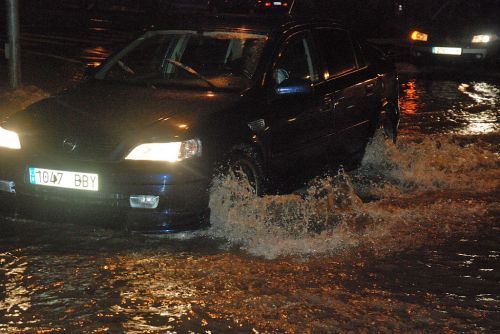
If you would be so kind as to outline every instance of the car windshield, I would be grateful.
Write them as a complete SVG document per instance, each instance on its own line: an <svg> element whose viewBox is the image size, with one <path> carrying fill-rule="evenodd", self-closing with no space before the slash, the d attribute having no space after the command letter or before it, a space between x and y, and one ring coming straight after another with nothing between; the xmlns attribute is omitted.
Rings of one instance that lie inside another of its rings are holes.
<svg viewBox="0 0 500 334"><path fill-rule="evenodd" d="M450 0L446 1L426 0L422 0L417 2L409 2L407 6L408 10L412 17L419 21L428 21L428 20L441 22L458 21L456 20L473 22L477 20L489 20L493 19L498 20L499 10L500 12L500 0Z"/></svg>
<svg viewBox="0 0 500 334"><path fill-rule="evenodd" d="M148 32L133 42L109 60L95 75L95 79L113 81L159 85L189 85L204 86L208 88L245 88L255 73L259 59L267 37L264 35L244 33L213 31L154 31Z"/></svg>
<svg viewBox="0 0 500 334"><path fill-rule="evenodd" d="M432 20L459 20L472 22L479 19L493 19L498 20L500 13L500 0L477 0L473 1L465 0L460 1L447 1L433 12Z"/></svg>

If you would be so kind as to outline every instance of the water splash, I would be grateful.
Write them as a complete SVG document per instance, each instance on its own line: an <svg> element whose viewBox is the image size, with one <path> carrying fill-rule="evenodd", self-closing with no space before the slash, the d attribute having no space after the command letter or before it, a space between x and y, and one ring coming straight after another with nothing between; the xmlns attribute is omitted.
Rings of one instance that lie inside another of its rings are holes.
<svg viewBox="0 0 500 334"><path fill-rule="evenodd" d="M498 167L500 167L500 161L498 153L493 145L479 141L469 136L429 135L425 137L405 137L401 139L397 146L389 144L378 134L367 148L363 161L361 169L357 171L357 175L368 176L374 173L379 173L384 180L391 184L395 184L403 192L414 191L457 190L470 190L480 192L492 191L498 187Z"/></svg>
<svg viewBox="0 0 500 334"><path fill-rule="evenodd" d="M300 194L280 195L259 197L253 194L247 182L229 176L218 178L211 192L212 228L207 232L209 236L226 240L228 247L237 246L251 254L268 258L292 255L330 254L354 248L372 249L375 253L402 249L409 245L417 245L461 229L459 222L469 221L472 225L481 221L481 213L489 210L482 201L473 199L480 193L488 194L498 189L498 168L500 164L497 153L478 143L471 143L463 138L433 136L422 139L403 138L397 146L386 142L379 133L369 145L361 167L354 171L347 173L341 170L335 175L327 175L312 181L306 191ZM472 197L463 194L468 192L475 193ZM462 195L454 196L458 191Z"/></svg>
<svg viewBox="0 0 500 334"><path fill-rule="evenodd" d="M226 239L231 245L238 244L253 255L261 255L272 258L280 255L321 253L325 249L336 249L348 246L346 242L347 238L341 236L340 232L332 234L332 230L340 230L339 226L342 222L347 221L346 216L351 214L351 208L361 205L361 200L354 192L348 176L342 172L333 177L329 176L315 181L304 194L279 195L259 197L253 194L244 182L238 181L228 176L217 181L211 194L211 202L212 214L211 219L212 227L209 232L211 236ZM313 246L313 240L321 241Z"/></svg>

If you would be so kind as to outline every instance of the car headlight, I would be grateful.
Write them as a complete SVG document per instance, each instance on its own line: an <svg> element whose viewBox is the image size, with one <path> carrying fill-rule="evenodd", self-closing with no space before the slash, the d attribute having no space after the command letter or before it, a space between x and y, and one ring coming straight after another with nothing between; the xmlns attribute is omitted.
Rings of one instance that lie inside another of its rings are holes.
<svg viewBox="0 0 500 334"><path fill-rule="evenodd" d="M192 139L182 142L154 143L147 143L136 146L127 156L125 160L137 160L158 161L175 162L201 155L202 149L201 141L198 139Z"/></svg>
<svg viewBox="0 0 500 334"><path fill-rule="evenodd" d="M411 40L416 41L424 41L424 42L428 40L428 34L423 33L416 30L410 34L410 36Z"/></svg>
<svg viewBox="0 0 500 334"><path fill-rule="evenodd" d="M1 127L0 128L0 147L17 150L21 149L21 146L18 134L16 132L7 130Z"/></svg>
<svg viewBox="0 0 500 334"><path fill-rule="evenodd" d="M497 39L498 39L498 36L494 35L474 35L471 42L474 43L488 43Z"/></svg>

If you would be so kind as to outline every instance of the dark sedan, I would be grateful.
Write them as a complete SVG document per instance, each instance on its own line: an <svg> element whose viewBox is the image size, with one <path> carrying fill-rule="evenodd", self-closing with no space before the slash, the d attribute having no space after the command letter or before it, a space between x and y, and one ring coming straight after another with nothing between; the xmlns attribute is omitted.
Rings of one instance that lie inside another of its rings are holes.
<svg viewBox="0 0 500 334"><path fill-rule="evenodd" d="M246 174L256 193L263 194L289 182L294 175L313 175L318 165L333 161L343 161L358 157L377 127L383 126L387 134L395 140L399 118L397 80L393 66L375 49L333 22L275 17L266 18L221 15L209 18L189 20L149 31L109 58L89 80L72 89L41 101L14 115L0 126L0 192L17 202L27 200L44 206L63 207L72 203L81 206L93 206L124 211L130 228L152 230L178 230L199 227L209 221L208 191L212 178L220 166L236 168Z"/></svg>
<svg viewBox="0 0 500 334"><path fill-rule="evenodd" d="M466 61L481 61L488 60L497 62L500 58L500 0L480 0L474 1L460 0L458 1L447 1L439 5L432 3L428 4L431 11L427 18L423 18L413 25L409 37L412 44L411 51L412 56L417 59L433 58Z"/></svg>

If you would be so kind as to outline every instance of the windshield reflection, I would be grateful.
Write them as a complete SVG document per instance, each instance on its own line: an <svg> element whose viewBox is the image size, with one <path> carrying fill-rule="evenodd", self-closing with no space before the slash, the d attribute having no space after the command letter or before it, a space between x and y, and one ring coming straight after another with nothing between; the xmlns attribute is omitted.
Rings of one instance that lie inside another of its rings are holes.
<svg viewBox="0 0 500 334"><path fill-rule="evenodd" d="M217 32L171 31L155 31L149 32L133 42L104 65L97 75L96 79L124 82L146 83L158 85L165 84L193 84L204 85L211 89L216 85L220 88L233 87L244 88L249 79L253 77L266 39L264 35L228 32Z"/></svg>

